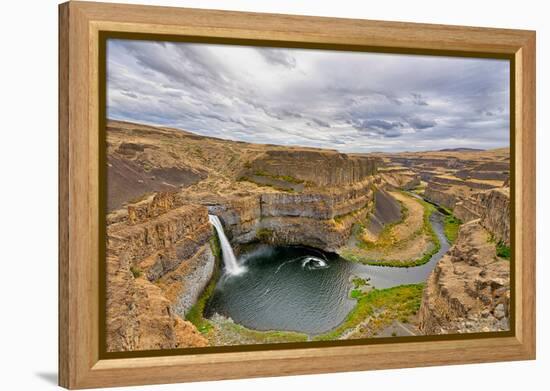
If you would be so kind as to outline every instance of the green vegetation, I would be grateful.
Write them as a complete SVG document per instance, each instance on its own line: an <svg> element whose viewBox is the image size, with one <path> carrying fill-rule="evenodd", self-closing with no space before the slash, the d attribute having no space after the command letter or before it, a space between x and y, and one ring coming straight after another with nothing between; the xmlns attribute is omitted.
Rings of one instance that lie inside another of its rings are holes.
<svg viewBox="0 0 550 391"><path fill-rule="evenodd" d="M509 246L507 245L501 240L497 242L496 241L493 235L491 234L488 239L488 242L493 243L495 243L496 251L496 255L501 258L508 260L510 260L511 254L511 250Z"/></svg>
<svg viewBox="0 0 550 391"><path fill-rule="evenodd" d="M369 205L367 202L364 206L356 210L334 217L333 220L338 224L340 224L349 217L352 216L361 214Z"/></svg>
<svg viewBox="0 0 550 391"><path fill-rule="evenodd" d="M363 294L362 290L358 289L353 289L352 291L351 289L350 295L349 293L350 298L355 299L359 299L362 295Z"/></svg>
<svg viewBox="0 0 550 391"><path fill-rule="evenodd" d="M215 229L213 229L213 234L210 242L210 246L216 260L213 275L209 283L203 291L196 304L189 309L185 316L187 320L194 324L201 333L206 334L212 329L212 325L209 320L205 319L203 315L206 304L212 295L214 291L221 274L221 259L222 261L221 248L219 238Z"/></svg>
<svg viewBox="0 0 550 391"><path fill-rule="evenodd" d="M244 181L252 183L259 186L270 187L276 190L285 192L290 193L295 193L294 189L290 187L286 188L269 183L262 183L255 181L254 180L244 176L242 176L237 179L238 182L244 182Z"/></svg>
<svg viewBox="0 0 550 391"><path fill-rule="evenodd" d="M424 206L423 223L423 228L415 234L426 233L430 238L430 240L433 244L432 248L428 251L420 258L408 261L398 260L389 260L379 261L366 259L350 251L346 251L342 252L341 256L349 261L361 263L369 265L393 267L413 267L422 265L428 262L441 248L441 244L430 222L430 217L436 209L435 206L422 200L417 200ZM372 248L372 244L360 241L359 240L358 246L365 249ZM383 235L390 236L384 231L391 226L387 225L383 231L379 238L383 238ZM386 245L395 244L382 242ZM375 245L379 246L380 239Z"/></svg>
<svg viewBox="0 0 550 391"><path fill-rule="evenodd" d="M402 285L386 289L374 289L356 296L357 304L348 315L342 324L332 331L315 337L315 340L335 340L342 336L345 332L358 326L369 318L371 318L368 324L368 331L372 334L390 324L396 319L408 319L408 317L416 314L420 307L424 284L412 284L410 285Z"/></svg>
<svg viewBox="0 0 550 391"><path fill-rule="evenodd" d="M497 256L503 258L507 260L510 260L511 254L511 248L504 243L505 242L499 241L496 246L496 248Z"/></svg>
<svg viewBox="0 0 550 391"><path fill-rule="evenodd" d="M130 269L131 272L134 278L138 278L142 275L142 271L139 267L135 266L131 266Z"/></svg>
<svg viewBox="0 0 550 391"><path fill-rule="evenodd" d="M359 288L360 287L369 285L369 282L370 278L366 279L359 277L354 277L352 280L352 282L355 288Z"/></svg>
<svg viewBox="0 0 550 391"><path fill-rule="evenodd" d="M254 174L257 176L267 177L270 178L287 182L295 184L299 184L304 183L304 181L291 176L285 175L277 175L268 173L262 170L257 170Z"/></svg>
<svg viewBox="0 0 550 391"><path fill-rule="evenodd" d="M353 288L350 292L349 294L350 298L354 299L358 299L363 296L366 292L368 292L371 286L369 280L370 282L370 278L365 279L360 277L354 277L352 280Z"/></svg>
<svg viewBox="0 0 550 391"><path fill-rule="evenodd" d="M261 241L269 241L273 234L273 232L271 229L265 228L261 228L256 231L256 238Z"/></svg>
<svg viewBox="0 0 550 391"><path fill-rule="evenodd" d="M216 323L216 325L220 330L220 334L227 344L238 345L248 343L258 344L292 342L308 342L308 336L302 333L289 331L280 331L276 330L270 331L260 331L249 329L241 325L234 323L231 321L224 321Z"/></svg>
<svg viewBox="0 0 550 391"><path fill-rule="evenodd" d="M462 223L462 221L453 215L451 214L444 217L444 233L446 237L450 244L453 244L457 237L459 228Z"/></svg>
<svg viewBox="0 0 550 391"><path fill-rule="evenodd" d="M358 241L357 242L357 247L367 250L377 248L382 248L391 246L396 244L394 238L392 234L393 227L403 223L407 219L409 211L401 201L396 199L396 200L400 205L400 210L401 216L399 220L395 222L390 224L386 224L378 236L378 240L375 242L366 241L360 237L357 237ZM359 230L357 230L356 234L360 234L365 228L362 223ZM374 204L373 211L375 207Z"/></svg>

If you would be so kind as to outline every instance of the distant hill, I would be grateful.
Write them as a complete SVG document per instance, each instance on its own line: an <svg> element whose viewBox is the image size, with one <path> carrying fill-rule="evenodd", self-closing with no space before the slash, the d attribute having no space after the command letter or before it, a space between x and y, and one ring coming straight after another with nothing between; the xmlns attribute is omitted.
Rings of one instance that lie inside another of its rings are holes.
<svg viewBox="0 0 550 391"><path fill-rule="evenodd" d="M477 152L484 151L484 149L468 148L460 147L458 148L448 148L438 150L441 152Z"/></svg>

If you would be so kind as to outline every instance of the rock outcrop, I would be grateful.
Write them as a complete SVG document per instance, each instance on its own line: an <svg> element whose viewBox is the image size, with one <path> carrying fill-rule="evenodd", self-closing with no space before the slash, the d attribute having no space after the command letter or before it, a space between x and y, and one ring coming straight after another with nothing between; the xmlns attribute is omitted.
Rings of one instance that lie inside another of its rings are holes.
<svg viewBox="0 0 550 391"><path fill-rule="evenodd" d="M428 279L419 313L419 329L427 335L438 334L478 332L509 330L510 275L510 262L497 257L494 243L490 239L490 235L477 220L461 225L456 243L438 263Z"/></svg>
<svg viewBox="0 0 550 391"><path fill-rule="evenodd" d="M424 197L455 211L466 222L455 245L437 266L428 281L420 314L422 330L427 333L438 333L504 329L508 326L509 264L496 256L495 245L489 238L509 243L509 195L502 185L508 183L509 151L457 151L421 154L405 153L399 156L348 154L312 148L252 144L195 135L185 131L112 121L108 122L108 159L107 274L107 327L108 350L117 351L202 346L208 343L192 324L183 320L215 274L220 261L211 242L214 238L207 214L218 215L233 247L238 252L240 246L256 241L285 245L306 245L332 252L354 243L353 227L358 221L367 222L369 232L376 236L387 226L404 218L406 228L395 232L403 236L403 252L418 247L408 258L400 252L396 259L414 259L432 244L425 237L407 236L405 231L417 232L423 225L423 207L414 199L409 200L395 189L425 189ZM402 202L410 202L408 210L415 220L401 213ZM383 161L391 166L378 170Z"/></svg>
<svg viewBox="0 0 550 391"><path fill-rule="evenodd" d="M402 218L402 208L400 203L386 191L382 189L376 189L374 196L374 207L369 216L366 228L374 237L378 237L378 236L386 226L396 223Z"/></svg>
<svg viewBox="0 0 550 391"><path fill-rule="evenodd" d="M345 154L329 150L277 150L267 151L246 164L243 176L252 175L256 173L265 173L269 176L282 178L289 177L319 186L349 186L363 181L376 173L378 160L368 156Z"/></svg>
<svg viewBox="0 0 550 391"><path fill-rule="evenodd" d="M328 251L334 251L346 243L350 236L353 223L360 215L364 215L372 202L374 177L358 184L329 192L312 190L301 193L270 192L251 195L244 197L221 199L217 202L208 206L211 213L217 215L223 223L226 232L234 244L245 244L256 240L267 242L271 244L304 245L315 247Z"/></svg>
<svg viewBox="0 0 550 391"><path fill-rule="evenodd" d="M421 176L417 173L407 168L393 168L389 167L391 168L386 168L379 171L380 176L384 183L396 189L410 190L420 185L421 183Z"/></svg>
<svg viewBox="0 0 550 391"><path fill-rule="evenodd" d="M510 191L509 187L503 187L473 194L473 195L456 204L454 214L464 222L479 219L482 226L492 233L494 239L498 242L502 242L508 246L510 243Z"/></svg>
<svg viewBox="0 0 550 391"><path fill-rule="evenodd" d="M190 308L195 304L215 272L217 259L210 246L213 231L208 219L209 212L219 217L232 244L238 252L239 245L257 241L288 245L296 244L316 247L326 250L335 250L347 241L356 218L365 215L371 204L379 159L363 155L349 155L330 150L251 144L198 136L184 131L111 121L108 125L109 195L111 211L107 217L108 229L108 319L109 349L113 351L176 347L184 344L202 346L205 342L191 324L182 320ZM182 335L189 337L184 341L177 338Z"/></svg>
<svg viewBox="0 0 550 391"><path fill-rule="evenodd" d="M142 276L137 277L132 273L129 260L125 257L108 256L107 261L107 322L106 326L107 340L107 349L112 352L182 348L187 347L200 347L207 346L207 341L197 330L194 325L181 319L172 309L172 305L164 295L161 289Z"/></svg>
<svg viewBox="0 0 550 391"><path fill-rule="evenodd" d="M481 190L497 189L508 185L510 166L508 148L502 148L488 151L476 150L455 150L413 153L404 153L392 155L382 155L383 160L390 166L383 170L409 170L417 173L426 184L423 194L425 198L449 209L454 209L455 205L459 204ZM464 210L465 214L469 216L468 211Z"/></svg>
<svg viewBox="0 0 550 391"><path fill-rule="evenodd" d="M175 194L159 193L154 197L129 207L127 214L108 226L107 263L107 324L108 346L110 351L171 348L190 346L205 346L207 342L192 324L183 320L186 312L195 302L212 277L216 260L208 243L213 233L208 220L207 208L200 205L182 205Z"/></svg>
<svg viewBox="0 0 550 391"><path fill-rule="evenodd" d="M452 210L459 199L459 195L453 192L447 191L447 187L443 185L439 185L430 181L424 192L424 197L432 202Z"/></svg>

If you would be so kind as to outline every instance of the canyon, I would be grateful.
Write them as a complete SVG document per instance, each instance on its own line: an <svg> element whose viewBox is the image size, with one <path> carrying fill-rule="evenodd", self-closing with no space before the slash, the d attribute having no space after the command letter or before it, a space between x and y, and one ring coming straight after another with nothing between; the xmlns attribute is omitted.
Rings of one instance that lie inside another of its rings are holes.
<svg viewBox="0 0 550 391"><path fill-rule="evenodd" d="M339 256L345 261L391 269L420 265L431 260L442 246L430 223L431 214L438 213L430 202L462 222L452 246L435 265L424 286L414 291L414 310L406 316L414 333L423 334L504 330L509 327L510 285L510 262L503 254L511 245L509 155L508 149L485 151L443 151L424 153L371 154L346 154L333 150L302 147L254 144L201 136L182 130L117 121L107 121L107 239L106 270L107 346L109 351L121 351L201 347L220 344L302 341L309 338L299 333L250 330L219 314L206 318L204 314L207 302L224 270L219 231L213 229L212 216L216 217L236 256L247 254L251 246L304 246ZM371 336L384 330L391 318L379 322L376 329L358 334ZM338 338L352 337L354 333L343 329Z"/></svg>

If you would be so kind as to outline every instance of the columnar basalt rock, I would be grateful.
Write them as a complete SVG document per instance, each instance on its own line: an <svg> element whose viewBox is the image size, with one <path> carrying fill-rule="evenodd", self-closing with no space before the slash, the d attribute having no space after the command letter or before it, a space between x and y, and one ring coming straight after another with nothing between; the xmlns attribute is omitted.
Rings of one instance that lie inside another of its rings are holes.
<svg viewBox="0 0 550 391"><path fill-rule="evenodd" d="M492 233L496 241L501 241L508 245L510 244L510 188L498 188L479 194L480 202L485 208L485 213L482 214L481 219L481 223L486 229Z"/></svg>
<svg viewBox="0 0 550 391"><path fill-rule="evenodd" d="M353 185L375 175L378 164L378 159L359 155L355 156L328 150L305 150L268 150L247 164L247 168L243 175L250 175L256 173L263 173L277 177L290 177L319 186L342 186Z"/></svg>
<svg viewBox="0 0 550 391"><path fill-rule="evenodd" d="M446 255L440 260L428 279L419 313L419 327L422 332L429 335L434 334L461 333L509 330L510 266L509 261L497 257L494 243L490 239L490 234L481 225L477 219L461 226L456 242Z"/></svg>
<svg viewBox="0 0 550 391"><path fill-rule="evenodd" d="M295 194L282 192L261 193L245 197L220 199L217 204L208 206L210 213L215 214L220 218L229 237L234 244L244 244L258 240L267 241L272 244L290 244L314 246L328 251L332 251L343 245L349 238L351 234L351 226L360 213L365 214L373 199L372 180L367 180L354 186L350 186L330 192L311 190L306 193Z"/></svg>
<svg viewBox="0 0 550 391"><path fill-rule="evenodd" d="M136 204L132 204L127 207L128 215L128 223L133 225L150 220L150 219L164 214L177 207L182 205L181 201L180 201L176 192L160 192L155 194L152 198L148 199Z"/></svg>
<svg viewBox="0 0 550 391"><path fill-rule="evenodd" d="M172 304L164 295L161 289L150 282L142 276L136 277L130 269L130 264L125 257L107 256L107 292L106 319L107 349L114 352L121 351L152 350L207 346L207 341L196 329L191 323L185 321L175 314L172 308Z"/></svg>
<svg viewBox="0 0 550 391"><path fill-rule="evenodd" d="M379 231L403 217L400 203L383 190L412 189L427 181L424 197L450 209L465 222L453 247L441 260L428 280L420 312L421 329L427 333L468 332L505 329L508 324L509 280L509 263L496 257L495 242L509 243L509 190L499 188L504 183L508 183L508 151L497 151L488 157L482 152L467 152L467 156L457 157L457 151L384 157L384 161L399 165L378 170L383 158L321 149L249 144L195 135L190 132L111 121L108 134L111 170L120 181L129 178L120 189L112 187L112 193L119 195L115 207L107 217L107 330L109 350L165 349L189 346L205 346L207 342L194 326L183 319L212 279L218 260L209 244L213 234L207 214L218 216L235 252L242 245L258 241L278 245L306 245L333 252L355 240L352 234L353 224L370 222L371 231ZM375 193L379 209L373 208Z"/></svg>
<svg viewBox="0 0 550 391"><path fill-rule="evenodd" d="M417 173L407 168L401 168L399 169L387 169L379 172L380 176L384 182L386 184L396 189L410 190L420 185L421 183L421 176Z"/></svg>
<svg viewBox="0 0 550 391"><path fill-rule="evenodd" d="M199 205L180 205L176 196L162 193L149 200L131 208L126 219L110 225L107 230L108 237L107 252L107 328L109 349L113 351L149 349L163 349L190 346L205 346L207 342L191 323L182 320L186 312L195 302L212 277L215 261L208 242L213 232L208 222L208 212L206 207Z"/></svg>
<svg viewBox="0 0 550 391"><path fill-rule="evenodd" d="M458 195L455 193L447 191L449 187L433 183L429 183L424 192L424 197L429 200L437 204L445 207L449 209L453 209L458 200Z"/></svg>
<svg viewBox="0 0 550 391"><path fill-rule="evenodd" d="M460 219L465 222L477 219L480 219L480 224L489 231L497 242L502 242L507 245L510 245L510 191L509 187L500 188L476 193L470 197L456 204L454 213Z"/></svg>

